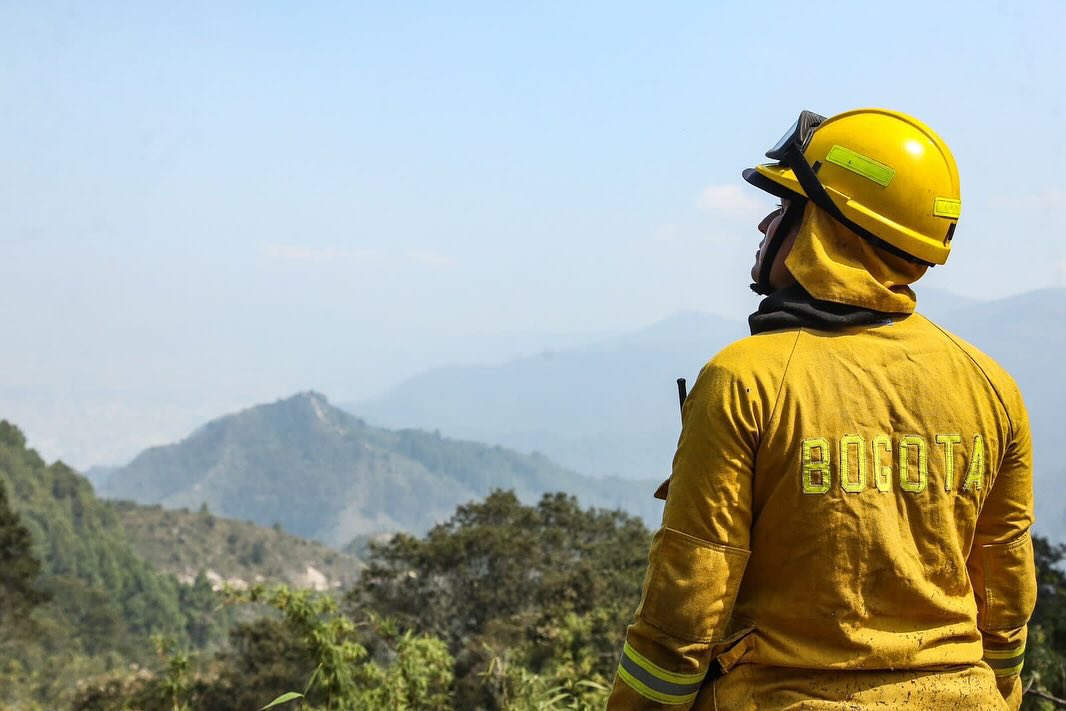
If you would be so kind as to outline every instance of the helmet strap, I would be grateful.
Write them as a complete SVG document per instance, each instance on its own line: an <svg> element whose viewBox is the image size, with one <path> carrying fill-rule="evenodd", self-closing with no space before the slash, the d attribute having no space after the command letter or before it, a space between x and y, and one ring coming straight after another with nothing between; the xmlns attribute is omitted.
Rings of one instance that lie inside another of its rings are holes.
<svg viewBox="0 0 1066 711"><path fill-rule="evenodd" d="M787 164L793 171L806 196L835 220L874 246L909 262L932 267L931 263L916 257L883 240L845 216L826 191L817 176L817 171L821 164L816 162L814 168L809 164L802 152L796 146L787 157Z"/></svg>
<svg viewBox="0 0 1066 711"><path fill-rule="evenodd" d="M801 197L789 198L789 204L784 213L781 217L771 239L763 245L763 250L757 282L751 284L750 287L757 295L768 296L778 290L771 283L770 277L773 265L784 243L785 239L793 229L802 219L807 201Z"/></svg>

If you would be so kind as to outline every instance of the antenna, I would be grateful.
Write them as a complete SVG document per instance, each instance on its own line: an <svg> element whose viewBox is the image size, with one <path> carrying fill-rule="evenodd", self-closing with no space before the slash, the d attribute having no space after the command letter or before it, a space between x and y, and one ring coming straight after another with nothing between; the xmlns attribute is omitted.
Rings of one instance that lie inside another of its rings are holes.
<svg viewBox="0 0 1066 711"><path fill-rule="evenodd" d="M687 393L686 378L678 378L676 382L678 391L679 403L682 413L684 404L687 397Z"/></svg>
<svg viewBox="0 0 1066 711"><path fill-rule="evenodd" d="M678 378L676 382L677 384L679 403L682 413L682 423L683 421L683 408L687 395L686 378ZM670 476L658 487L654 494L654 498L661 500L667 500L670 481Z"/></svg>

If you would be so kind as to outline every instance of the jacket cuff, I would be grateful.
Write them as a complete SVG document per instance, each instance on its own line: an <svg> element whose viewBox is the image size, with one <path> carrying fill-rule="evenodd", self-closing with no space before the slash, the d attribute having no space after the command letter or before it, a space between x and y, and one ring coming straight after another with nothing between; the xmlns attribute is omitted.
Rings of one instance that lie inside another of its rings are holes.
<svg viewBox="0 0 1066 711"><path fill-rule="evenodd" d="M618 678L645 699L667 705L684 705L694 701L701 687L707 672L688 674L672 672L655 664L632 648L627 640L617 671Z"/></svg>
<svg viewBox="0 0 1066 711"><path fill-rule="evenodd" d="M986 663L991 667L997 678L1002 678L1015 676L1021 673L1023 666L1026 645L1023 641L1013 647L1005 648L993 648L985 647L983 658Z"/></svg>

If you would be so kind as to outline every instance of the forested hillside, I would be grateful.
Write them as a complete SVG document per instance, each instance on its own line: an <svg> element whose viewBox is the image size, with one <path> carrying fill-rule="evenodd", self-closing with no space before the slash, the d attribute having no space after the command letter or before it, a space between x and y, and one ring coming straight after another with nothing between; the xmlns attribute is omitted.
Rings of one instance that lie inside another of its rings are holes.
<svg viewBox="0 0 1066 711"><path fill-rule="evenodd" d="M130 661L151 657L151 635L163 635L183 645L207 646L220 637L226 617L210 614L217 603L205 579L183 587L174 578L159 574L134 552L116 513L96 499L88 481L61 463L47 465L28 447L21 432L11 424L0 420L0 481L8 510L19 518L17 524L9 516L6 531L24 530L26 535L14 533L15 546L2 550L13 570L29 571L40 566L33 585L34 605L15 607L0 617L5 629L0 641L0 701L16 692L42 698L59 698L73 690L77 678L126 666Z"/></svg>
<svg viewBox="0 0 1066 711"><path fill-rule="evenodd" d="M286 693L303 699L313 709L529 710L590 711L601 707L612 678L625 627L638 599L650 533L638 518L619 512L581 509L573 498L559 494L545 496L534 506L523 505L512 492L495 492L485 500L460 507L449 520L420 538L402 534L372 548L372 559L364 577L339 600L307 591L259 587L229 596L232 602L261 602L281 613L239 625L231 636L228 650L182 658L176 669L173 655L153 665L156 671L99 680L83 687L74 704L75 711L116 711L178 707L207 711L259 708Z"/></svg>
<svg viewBox="0 0 1066 711"><path fill-rule="evenodd" d="M534 501L545 492L564 491L576 495L583 504L624 509L655 521L661 509L651 495L657 483L592 479L562 468L540 455L524 455L502 448L445 438L436 433L413 430L392 431L374 427L334 407L319 393L305 393L213 420L179 443L147 450L124 467L112 472L101 486L101 495L176 508L196 509L205 504L219 515L269 526L279 522L286 531L340 548L356 536L392 531L422 532L448 517L458 504L483 497L496 488L513 489L525 501Z"/></svg>
<svg viewBox="0 0 1066 711"><path fill-rule="evenodd" d="M190 583L202 574L214 588L226 584L241 588L258 583L282 583L301 588L328 590L346 588L356 580L363 565L355 555L329 548L320 543L297 537L286 532L278 525L269 528L217 516L202 506L198 512L165 509L158 505L145 506L126 501L104 501L105 505L112 509L126 532L133 550L156 570L175 577L181 582Z"/></svg>

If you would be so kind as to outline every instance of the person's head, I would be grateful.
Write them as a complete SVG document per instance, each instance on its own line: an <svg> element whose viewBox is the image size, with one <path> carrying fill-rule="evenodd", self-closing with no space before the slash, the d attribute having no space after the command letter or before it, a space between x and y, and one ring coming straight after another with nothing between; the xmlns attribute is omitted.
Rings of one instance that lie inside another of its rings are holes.
<svg viewBox="0 0 1066 711"><path fill-rule="evenodd" d="M797 235L800 224L799 220L786 219L793 202L784 197L774 210L765 216L756 227L763 236L755 255L755 261L751 270L752 283L759 283L762 278L775 290L785 288L796 281L785 265L785 260ZM764 268L768 270L765 277L761 277Z"/></svg>
<svg viewBox="0 0 1066 711"><path fill-rule="evenodd" d="M958 172L951 151L933 131L912 116L882 109L859 109L827 118L806 111L766 156L777 162L744 170L744 180L781 199L785 209L764 219L759 227L764 236L753 272L753 289L766 295L793 282L784 263L789 250L813 212L823 213L844 232L873 246L876 252L923 268L946 262L961 209Z"/></svg>

